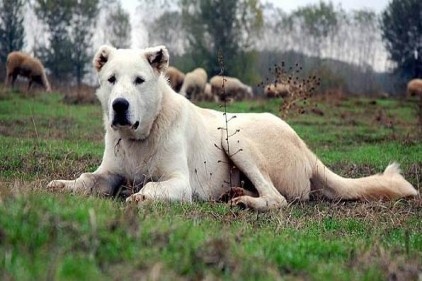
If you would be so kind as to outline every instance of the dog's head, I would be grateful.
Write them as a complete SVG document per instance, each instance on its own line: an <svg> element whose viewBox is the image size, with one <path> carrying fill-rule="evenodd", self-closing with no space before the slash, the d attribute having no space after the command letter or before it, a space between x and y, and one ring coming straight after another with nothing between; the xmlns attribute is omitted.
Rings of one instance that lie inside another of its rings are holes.
<svg viewBox="0 0 422 281"><path fill-rule="evenodd" d="M104 109L106 126L110 126L114 130L118 131L123 137L127 137L133 139L143 139L147 137L150 131L152 125L161 107L162 92L160 89L160 79L163 80L163 73L167 69L169 61L169 55L166 47L160 46L144 49L117 49L106 45L99 48L93 60L93 64L98 73L100 86L97 95Z"/></svg>

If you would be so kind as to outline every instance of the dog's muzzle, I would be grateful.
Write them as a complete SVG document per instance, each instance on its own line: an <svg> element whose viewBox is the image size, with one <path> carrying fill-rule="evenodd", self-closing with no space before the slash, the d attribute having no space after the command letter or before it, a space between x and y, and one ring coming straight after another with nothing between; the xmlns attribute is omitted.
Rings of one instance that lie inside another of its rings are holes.
<svg viewBox="0 0 422 281"><path fill-rule="evenodd" d="M133 124L129 121L128 116L129 103L126 99L122 98L118 98L113 101L112 106L114 113L112 122L111 126L116 129L116 128L121 127L130 127L133 129L137 129L139 125L139 121L137 121Z"/></svg>

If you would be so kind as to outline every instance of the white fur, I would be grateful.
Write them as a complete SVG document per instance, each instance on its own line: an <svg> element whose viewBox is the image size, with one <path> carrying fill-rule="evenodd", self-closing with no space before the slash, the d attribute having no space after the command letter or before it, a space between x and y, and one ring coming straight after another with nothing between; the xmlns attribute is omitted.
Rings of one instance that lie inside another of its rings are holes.
<svg viewBox="0 0 422 281"><path fill-rule="evenodd" d="M225 115L221 112L197 107L184 97L175 93L169 85L163 73L168 65L168 51L162 46L140 50L117 50L108 46L102 46L95 56L94 63L99 75L100 87L97 93L104 110L105 150L102 163L96 172L83 174L74 181L58 180L50 182L49 187L108 194L113 193L125 180L143 187L139 192L130 196L127 201L143 201L148 199L190 201L194 198L205 200L215 200L230 188L228 181L232 177L232 186L240 186L241 174L245 175L254 186L257 197L244 195L233 199L233 203L263 211L285 205L287 199L307 200L312 189L320 189L329 198L362 199L394 198L416 195L417 191L400 175L397 164L388 167L385 173L358 179L346 179L335 174L322 164L288 124L274 115L263 113L228 114L229 124L229 143L226 142ZM130 124L126 126L111 126L115 113L111 106L117 98L125 98L129 103L127 115ZM144 81L141 85L133 82L140 76ZM108 81L111 75L116 77L115 84ZM233 165L237 168L231 174L230 169Z"/></svg>

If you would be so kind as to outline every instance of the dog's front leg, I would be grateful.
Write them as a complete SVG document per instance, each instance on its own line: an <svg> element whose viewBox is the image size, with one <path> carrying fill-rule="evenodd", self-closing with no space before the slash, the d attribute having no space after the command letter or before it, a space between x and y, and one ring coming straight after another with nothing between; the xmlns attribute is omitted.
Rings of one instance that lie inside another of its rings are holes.
<svg viewBox="0 0 422 281"><path fill-rule="evenodd" d="M47 188L55 190L67 190L87 194L106 195L115 195L115 194L120 186L124 181L123 177L109 172L97 173L84 173L78 178L74 180L54 180L50 182L47 186Z"/></svg>
<svg viewBox="0 0 422 281"><path fill-rule="evenodd" d="M125 200L128 202L141 202L146 200L175 201L179 201L192 202L192 190L189 183L189 179L182 177L175 177L165 181L157 182L150 182L145 185L139 192L132 195Z"/></svg>

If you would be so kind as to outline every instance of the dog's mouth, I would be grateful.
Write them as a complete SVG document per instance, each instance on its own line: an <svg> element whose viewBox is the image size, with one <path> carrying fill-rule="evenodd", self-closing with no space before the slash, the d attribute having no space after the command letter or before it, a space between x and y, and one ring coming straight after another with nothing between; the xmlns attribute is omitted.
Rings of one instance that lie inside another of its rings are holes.
<svg viewBox="0 0 422 281"><path fill-rule="evenodd" d="M111 126L112 128L116 130L122 128L128 128L132 130L136 130L139 126L139 121L132 123L125 117L116 116L113 120Z"/></svg>

